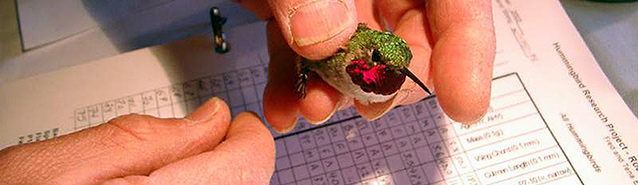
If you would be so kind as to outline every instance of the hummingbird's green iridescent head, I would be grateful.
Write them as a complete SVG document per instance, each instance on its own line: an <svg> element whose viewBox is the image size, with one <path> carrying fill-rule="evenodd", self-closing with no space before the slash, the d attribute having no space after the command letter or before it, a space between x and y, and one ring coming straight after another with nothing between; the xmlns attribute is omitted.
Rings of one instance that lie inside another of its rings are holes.
<svg viewBox="0 0 638 185"><path fill-rule="evenodd" d="M375 30L369 29L365 24L361 23L353 36L347 46L348 52L354 55L346 69L352 80L356 84L360 86L363 91L370 92L377 94L388 95L392 94L398 90L405 80L406 75L412 75L406 73L408 67L412 58L411 52L406 42L402 39L388 32L383 32Z"/></svg>
<svg viewBox="0 0 638 185"><path fill-rule="evenodd" d="M375 62L398 68L408 67L412 58L412 54L406 42L401 38L392 34L393 33L379 31L368 28L364 23L360 23L357 30L348 45L348 49L358 52L357 58L367 58L371 62Z"/></svg>

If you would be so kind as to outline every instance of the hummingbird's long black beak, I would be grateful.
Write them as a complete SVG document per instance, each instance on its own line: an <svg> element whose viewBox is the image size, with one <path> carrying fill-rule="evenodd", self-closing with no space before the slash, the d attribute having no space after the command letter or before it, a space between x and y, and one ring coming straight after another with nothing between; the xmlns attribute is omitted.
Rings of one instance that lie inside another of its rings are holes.
<svg viewBox="0 0 638 185"><path fill-rule="evenodd" d="M410 71L406 68L401 68L399 71L406 75L413 81L416 83L424 90L430 95L432 94L426 86Z"/></svg>

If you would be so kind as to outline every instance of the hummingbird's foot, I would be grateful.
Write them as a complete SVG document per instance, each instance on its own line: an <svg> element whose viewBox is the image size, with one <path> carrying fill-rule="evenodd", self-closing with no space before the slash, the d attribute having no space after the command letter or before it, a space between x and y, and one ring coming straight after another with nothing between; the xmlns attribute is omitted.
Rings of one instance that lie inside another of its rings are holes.
<svg viewBox="0 0 638 185"><path fill-rule="evenodd" d="M304 73L299 73L297 81L295 84L295 93L301 96L302 99L305 98L306 94L306 89L307 79L308 75Z"/></svg>
<svg viewBox="0 0 638 185"><path fill-rule="evenodd" d="M306 97L306 90L308 75L310 71L308 63L309 62L304 59L298 56L296 68L298 73L298 78L295 84L295 93L301 97L302 99Z"/></svg>

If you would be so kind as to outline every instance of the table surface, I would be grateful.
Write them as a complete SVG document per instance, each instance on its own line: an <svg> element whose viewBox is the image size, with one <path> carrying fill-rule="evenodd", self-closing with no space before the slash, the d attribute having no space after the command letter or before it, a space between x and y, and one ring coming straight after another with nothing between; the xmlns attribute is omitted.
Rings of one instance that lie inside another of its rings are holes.
<svg viewBox="0 0 638 185"><path fill-rule="evenodd" d="M634 114L638 116L638 7L638 2L622 3L605 3L575 0L563 0L561 3L575 26L591 51L604 72Z"/></svg>

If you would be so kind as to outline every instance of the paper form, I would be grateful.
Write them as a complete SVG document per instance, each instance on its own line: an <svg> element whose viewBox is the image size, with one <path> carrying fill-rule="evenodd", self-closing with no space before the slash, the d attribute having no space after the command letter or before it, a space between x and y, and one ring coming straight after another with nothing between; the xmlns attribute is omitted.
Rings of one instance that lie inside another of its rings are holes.
<svg viewBox="0 0 638 185"><path fill-rule="evenodd" d="M411 105L398 107L377 121L365 122L352 108L341 111L323 125L313 126L302 119L292 132L282 135L272 132L275 139L277 160L270 184L563 184L599 184L613 182L620 184L638 183L636 151L638 138L634 133L638 128L638 122L607 80L557 1L505 1L495 0L493 4L497 39L497 49L490 112L477 124L466 126L453 122L442 113L434 96ZM262 115L261 100L266 79L267 58L264 23L258 23L237 28L228 33L233 49L226 55L214 54L210 38L201 37L140 50L59 71L0 85L0 105L6 108L0 110L0 142L2 146L41 140L100 124L114 117L130 113L148 114L160 117L182 117L210 97L217 96L227 101L233 114L247 109Z"/></svg>

